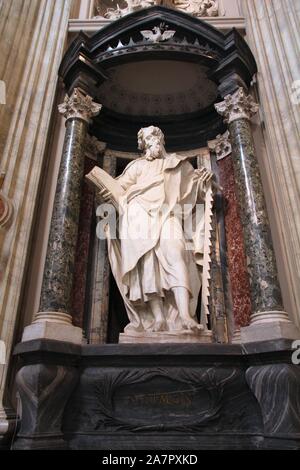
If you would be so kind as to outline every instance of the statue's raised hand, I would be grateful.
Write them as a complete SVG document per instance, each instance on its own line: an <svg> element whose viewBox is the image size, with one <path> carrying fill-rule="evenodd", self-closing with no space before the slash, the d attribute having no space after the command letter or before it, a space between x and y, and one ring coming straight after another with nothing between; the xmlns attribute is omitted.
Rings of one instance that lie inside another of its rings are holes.
<svg viewBox="0 0 300 470"><path fill-rule="evenodd" d="M196 169L194 170L194 174L199 178L202 188L203 192L207 189L209 181L210 182L212 183L212 187L214 191L223 191L223 188L216 182L216 178L214 173L210 171L206 168L204 167L200 167L202 168Z"/></svg>
<svg viewBox="0 0 300 470"><path fill-rule="evenodd" d="M104 190L100 190L98 194L101 198L103 200L108 203L111 203L111 193L106 189L102 189Z"/></svg>
<svg viewBox="0 0 300 470"><path fill-rule="evenodd" d="M203 167L202 167L199 169L194 170L194 173L198 176L201 181L203 185L205 185L211 181L214 176L214 173L210 172L207 168Z"/></svg>

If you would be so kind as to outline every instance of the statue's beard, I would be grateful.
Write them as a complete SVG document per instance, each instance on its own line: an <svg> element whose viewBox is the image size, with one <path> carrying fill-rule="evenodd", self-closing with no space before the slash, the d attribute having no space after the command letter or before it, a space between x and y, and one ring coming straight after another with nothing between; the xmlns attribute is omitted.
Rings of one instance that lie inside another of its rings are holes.
<svg viewBox="0 0 300 470"><path fill-rule="evenodd" d="M147 148L144 153L146 160L151 161L158 158L162 158L163 156L163 152L161 146L154 145Z"/></svg>

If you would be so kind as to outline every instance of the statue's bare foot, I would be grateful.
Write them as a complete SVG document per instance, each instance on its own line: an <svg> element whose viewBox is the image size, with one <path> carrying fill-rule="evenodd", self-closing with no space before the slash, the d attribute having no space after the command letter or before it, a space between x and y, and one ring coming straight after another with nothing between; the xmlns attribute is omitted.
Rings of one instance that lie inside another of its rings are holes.
<svg viewBox="0 0 300 470"><path fill-rule="evenodd" d="M198 323L194 320L190 318L186 319L183 319L182 323L183 329L195 331L202 330L203 328L203 326L202 325Z"/></svg>
<svg viewBox="0 0 300 470"><path fill-rule="evenodd" d="M162 318L162 320L156 321L151 329L154 332L164 331L166 328L165 322Z"/></svg>
<svg viewBox="0 0 300 470"><path fill-rule="evenodd" d="M138 333L143 331L143 328L141 324L139 326L135 326L130 323L124 328L124 333L130 334L133 333Z"/></svg>

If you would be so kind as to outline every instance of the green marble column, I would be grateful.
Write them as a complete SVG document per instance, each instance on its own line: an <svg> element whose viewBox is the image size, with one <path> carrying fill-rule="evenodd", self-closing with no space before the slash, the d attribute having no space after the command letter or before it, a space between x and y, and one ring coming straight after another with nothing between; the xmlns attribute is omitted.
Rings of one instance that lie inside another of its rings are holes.
<svg viewBox="0 0 300 470"><path fill-rule="evenodd" d="M81 188L84 167L83 148L87 131L87 123L81 119L76 118L67 120L63 152L59 171L47 251L41 295L39 317L50 312L55 312L55 316L59 312L67 314L66 320L71 322L70 306L73 276L80 206Z"/></svg>
<svg viewBox="0 0 300 470"><path fill-rule="evenodd" d="M280 286L278 280L276 263L269 223L259 168L255 152L250 122L251 117L257 112L258 106L253 100L251 96L246 94L243 88L239 88L233 95L226 96L224 101L215 105L216 109L224 118L228 125L232 147L232 154L237 194L239 200L240 214L242 222L251 293L252 308L251 325L274 322L289 322L287 313L283 309ZM258 339L262 338L258 334Z"/></svg>
<svg viewBox="0 0 300 470"><path fill-rule="evenodd" d="M71 96L66 96L64 103L59 106L59 110L66 119L66 131L56 190L43 279L39 312L35 316L33 324L24 332L23 339L31 339L37 335L44 337L55 339L61 335L63 340L71 340L72 336L67 329L63 335L61 326L72 326L71 298L79 217L81 192L81 186L84 174L84 146L90 118L100 111L101 105L93 102L91 97L87 96L75 89ZM48 328L40 327L43 322L48 324ZM79 328L71 327L77 330L75 337L79 335ZM39 326L35 325L38 329L34 332L34 325L38 322ZM58 324L55 329L53 324Z"/></svg>
<svg viewBox="0 0 300 470"><path fill-rule="evenodd" d="M258 164L255 154L253 140L249 120L241 118L233 121L229 125L232 147L232 154L236 185L237 192L240 203L240 214L243 227L245 248L248 262L248 271L250 279L252 308L253 312L276 311L282 312L283 308L280 288L278 280L276 263L269 223Z"/></svg>

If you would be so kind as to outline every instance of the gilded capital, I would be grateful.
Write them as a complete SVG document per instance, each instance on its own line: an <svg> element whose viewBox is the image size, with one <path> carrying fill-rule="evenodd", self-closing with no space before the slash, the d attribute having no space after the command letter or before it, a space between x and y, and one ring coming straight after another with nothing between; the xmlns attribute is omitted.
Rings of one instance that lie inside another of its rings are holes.
<svg viewBox="0 0 300 470"><path fill-rule="evenodd" d="M63 114L66 120L77 118L81 119L89 123L90 119L95 116L101 111L102 105L98 103L95 103L89 95L85 95L77 88L75 88L71 96L66 95L63 103L58 106L58 109L61 114Z"/></svg>
<svg viewBox="0 0 300 470"><path fill-rule="evenodd" d="M216 138L207 142L209 149L215 152L218 161L224 158L228 155L231 154L232 150L229 131L227 131L223 134L220 134L216 136Z"/></svg>
<svg viewBox="0 0 300 470"><path fill-rule="evenodd" d="M250 120L255 113L259 110L259 106L254 100L251 95L247 95L241 86L234 94L225 96L224 101L219 103L215 104L215 108L220 115L223 116L225 122L230 123L236 120L241 119L245 119Z"/></svg>

